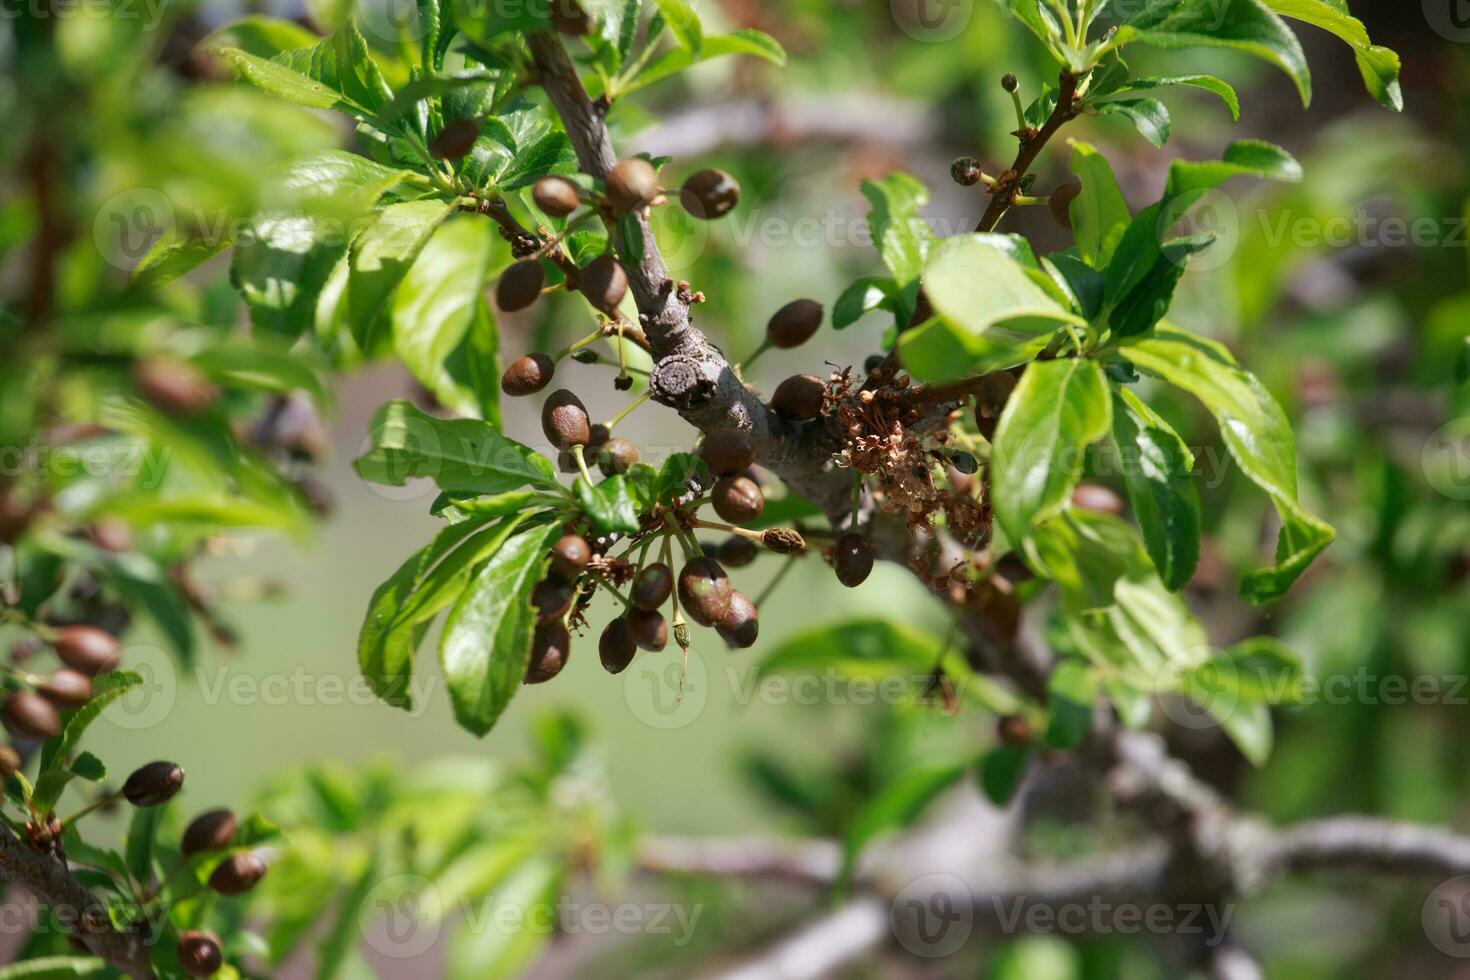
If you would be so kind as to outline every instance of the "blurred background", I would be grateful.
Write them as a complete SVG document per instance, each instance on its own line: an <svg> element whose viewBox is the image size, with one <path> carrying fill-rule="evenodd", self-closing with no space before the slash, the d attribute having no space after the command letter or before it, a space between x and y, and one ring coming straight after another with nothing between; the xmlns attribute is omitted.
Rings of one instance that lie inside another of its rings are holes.
<svg viewBox="0 0 1470 980"><path fill-rule="evenodd" d="M1171 158L1213 158L1234 138L1259 137L1285 145L1306 168L1301 185L1233 188L1196 219L1221 232L1221 243L1190 266L1173 318L1228 343L1285 404L1300 437L1304 502L1339 529L1336 544L1282 603L1258 610L1235 599L1233 581L1258 555L1261 502L1226 465L1209 420L1183 400L1162 409L1196 449L1211 541L1188 595L1221 646L1250 633L1273 633L1304 658L1309 676L1348 678L1340 692L1277 713L1278 749L1266 768L1252 771L1224 740L1202 731L1187 751L1206 777L1274 819L1354 810L1464 827L1470 816L1470 506L1470 481L1434 453L1436 434L1470 406L1455 377L1470 322L1470 179L1470 26L1456 0L1352 2L1374 39L1402 54L1405 112L1391 115L1366 98L1349 48L1304 27L1316 99L1304 110L1288 78L1255 60L1207 51L1138 53L1139 68L1218 73L1242 93L1237 124L1208 93L1169 93L1174 137L1158 151L1118 119L1080 119L1067 134L1102 148L1135 208L1157 196ZM612 795L640 828L665 833L825 832L839 826L863 772L900 744L958 744L990 730L984 720L932 711L905 714L900 736L885 707L803 702L754 690L755 657L818 622L877 612L936 636L947 630L943 610L901 569L881 568L861 591L843 590L823 567L797 568L761 607L761 646L742 654L699 634L680 701L664 664L609 678L585 638L556 684L524 689L492 735L478 742L454 725L430 655L419 658L429 696L409 714L376 703L356 681L355 641L370 592L433 532L428 485L396 489L366 485L352 471L372 413L388 397L423 397L405 371L371 365L351 372L334 393L325 484L336 504L319 532L298 540L241 536L200 566L239 642L209 645L182 667L146 623L128 641L156 693L145 711L103 718L98 737L117 772L154 758L182 756L194 800L244 806L300 762L347 768L383 761L412 770L447 756L516 760L532 749L527 724L545 707L574 704L600 747ZM998 79L1009 70L1031 94L1052 75L1033 40L986 1L705 0L706 22L764 29L788 49L789 67L723 59L619 105L612 118L619 149L669 155L678 178L708 164L729 170L746 192L726 222L662 229L672 266L708 296L699 323L734 357L756 347L770 313L799 294L830 305L847 283L880 267L863 233L860 181L904 169L931 188L925 215L945 235L971 228L986 198L949 180L950 161L965 153L998 170L1013 152L1011 104ZM350 132L237 87L194 46L212 29L246 12L306 19L299 5L138 3L136 20L79 14L58 24L60 68L77 100L59 109L88 134L77 180L57 189L74 227L57 295L131 266L113 250L105 218L140 187L159 187L179 215L226 186L249 198L251 175L274 160L352 141ZM1283 885L1240 910L1236 929L1280 978L1468 976L1424 938L1421 890L1387 885L1343 891L1329 883ZM0 93L1 136L0 285L10 294L25 286L16 248L47 230L14 179L27 158L19 140L37 106L11 76ZM1071 976L1164 975L1116 938L1036 951L1018 966L993 949L923 975ZM882 346L886 318L863 319L830 342L763 358L748 379L768 391L785 375L859 363ZM586 329L558 301L500 322L505 358L567 343ZM694 434L668 411L643 406L626 423L628 438L654 451L688 449ZM1014 211L1004 225L1051 251L1068 240L1042 207ZM1061 812L1041 816L1028 832L1041 852L1066 853L1073 833ZM532 405L505 405L506 433L536 446L542 439ZM625 955L607 967L620 975L682 975L680 965ZM586 373L593 417L612 415L623 404L601 373ZM1038 168L1043 191L1067 179L1065 147L1052 148ZM779 567L772 557L736 575L753 596ZM23 37L0 27L0 56L25 69ZM228 284L205 295L222 319L238 315ZM832 788L819 806L793 798L792 784ZM366 2L363 22L390 24L398 12ZM770 922L759 915L722 928L757 933ZM1384 686L1389 677L1420 679L1417 693ZM228 260L216 259L197 278L219 278ZM379 962L381 976L413 975Z"/></svg>

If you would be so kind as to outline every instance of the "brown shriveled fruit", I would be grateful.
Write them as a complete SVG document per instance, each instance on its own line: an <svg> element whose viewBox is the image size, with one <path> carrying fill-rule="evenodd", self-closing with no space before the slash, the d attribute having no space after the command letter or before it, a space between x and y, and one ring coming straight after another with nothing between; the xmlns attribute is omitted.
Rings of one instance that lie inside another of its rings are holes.
<svg viewBox="0 0 1470 980"><path fill-rule="evenodd" d="M759 546L745 536L731 535L721 545L716 556L721 563L728 568L744 568L754 563L759 553Z"/></svg>
<svg viewBox="0 0 1470 980"><path fill-rule="evenodd" d="M764 510L764 496L759 486L746 476L727 476L719 479L712 488L711 499L715 510L722 519L732 524L745 524L758 518Z"/></svg>
<svg viewBox="0 0 1470 980"><path fill-rule="evenodd" d="M661 561L645 565L635 577L630 588L630 600L635 608L645 611L656 611L667 601L673 590L673 576L670 567Z"/></svg>
<svg viewBox="0 0 1470 980"><path fill-rule="evenodd" d="M229 896L242 894L253 888L265 875L268 869L263 858L252 852L246 852L233 855L216 867L209 878L208 885L215 892Z"/></svg>
<svg viewBox="0 0 1470 980"><path fill-rule="evenodd" d="M590 262L580 273L580 289L586 299L597 309L611 314L619 306L627 292L628 282L626 271L611 253L605 253Z"/></svg>
<svg viewBox="0 0 1470 980"><path fill-rule="evenodd" d="M637 448L628 440L620 438L611 438L597 452L597 462L604 473L608 476L627 473L640 459Z"/></svg>
<svg viewBox="0 0 1470 980"><path fill-rule="evenodd" d="M222 952L218 941L208 933L198 930L190 930L181 934L177 947L177 954L180 966L188 976L198 978L208 978L218 972L223 964Z"/></svg>
<svg viewBox="0 0 1470 980"><path fill-rule="evenodd" d="M599 657L604 668L611 674L619 674L630 664L637 649L627 617L618 617L608 622L599 638Z"/></svg>
<svg viewBox="0 0 1470 980"><path fill-rule="evenodd" d="M590 441L590 421L584 405L576 395L567 389L559 389L551 394L543 405L542 414L543 432L551 443L559 449L568 449L573 446L584 446Z"/></svg>
<svg viewBox="0 0 1470 980"><path fill-rule="evenodd" d="M804 539L799 532L791 528L772 528L762 532L762 545L776 554L789 555L801 553L806 547Z"/></svg>
<svg viewBox="0 0 1470 980"><path fill-rule="evenodd" d="M1070 204L1081 194L1082 186L1079 181L1071 181L1056 188L1048 198L1048 209L1051 215L1058 225L1068 230L1072 229L1072 222L1070 214Z"/></svg>
<svg viewBox="0 0 1470 980"><path fill-rule="evenodd" d="M611 437L611 431L605 423L595 423L591 426L590 433L590 438L588 446L592 448L600 447L606 444Z"/></svg>
<svg viewBox="0 0 1470 980"><path fill-rule="evenodd" d="M1123 500L1112 490L1102 485L1087 483L1082 483L1077 486L1072 495L1072 504L1080 509L1091 510L1121 516L1124 510Z"/></svg>
<svg viewBox="0 0 1470 980"><path fill-rule="evenodd" d="M873 570L874 558L870 544L865 537L855 532L848 532L841 535L834 544L833 557L833 566L840 583L849 588L854 588L862 584Z"/></svg>
<svg viewBox="0 0 1470 980"><path fill-rule="evenodd" d="M658 652L666 647L668 640L668 628L666 619L659 612L635 608L628 611L627 620L631 637L639 648L651 652Z"/></svg>
<svg viewBox="0 0 1470 980"><path fill-rule="evenodd" d="M531 601L537 612L538 621L544 623L561 620L570 610L574 596L571 586L560 581L548 578L538 583L532 590Z"/></svg>
<svg viewBox="0 0 1470 980"><path fill-rule="evenodd" d="M733 648L744 649L754 645L758 636L759 626L757 610L753 604L743 593L732 591L728 611L716 625L717 633Z"/></svg>
<svg viewBox="0 0 1470 980"><path fill-rule="evenodd" d="M10 778L23 768L23 761L20 755L14 747L9 745L0 745L0 779Z"/></svg>
<svg viewBox="0 0 1470 980"><path fill-rule="evenodd" d="M133 366L133 380L143 398L162 410L187 415L196 415L214 405L218 392L201 371L189 363L158 355L139 362Z"/></svg>
<svg viewBox="0 0 1470 980"><path fill-rule="evenodd" d="M448 122L429 144L430 153L436 158L444 160L459 160L471 151L480 131L480 121L476 118L465 118Z"/></svg>
<svg viewBox="0 0 1470 980"><path fill-rule="evenodd" d="M770 343L777 348L788 349L798 347L812 337L819 328L823 319L823 306L812 299L801 298L788 303L775 313L768 322L767 335Z"/></svg>
<svg viewBox="0 0 1470 980"><path fill-rule="evenodd" d="M123 785L122 793L131 804L138 807L153 807L168 802L182 787L185 777L184 769L173 762L159 761L144 765L133 771Z"/></svg>
<svg viewBox="0 0 1470 980"><path fill-rule="evenodd" d="M552 568L567 583L573 582L582 573L591 557L591 548L584 537L574 534L563 535L553 546L551 560Z"/></svg>
<svg viewBox="0 0 1470 980"><path fill-rule="evenodd" d="M552 380L555 370L555 363L550 356L539 352L523 356L514 361L506 368L501 380L502 391L507 395L513 397L522 397L541 391Z"/></svg>
<svg viewBox="0 0 1470 980"><path fill-rule="evenodd" d="M635 157L620 161L608 174L606 182L608 202L620 213L628 213L641 207L658 193L659 187L657 171L651 163L641 158Z"/></svg>
<svg viewBox="0 0 1470 980"><path fill-rule="evenodd" d="M719 218L729 213L738 203L740 195L740 186L729 174L717 169L707 169L698 172L686 179L680 190L680 202L687 212L697 218L708 220Z"/></svg>
<svg viewBox="0 0 1470 980"><path fill-rule="evenodd" d="M532 195L537 208L550 217L560 218L572 214L580 204L579 190L576 184L563 177L549 176L539 179L533 186Z"/></svg>
<svg viewBox="0 0 1470 980"><path fill-rule="evenodd" d="M236 818L230 810L221 808L202 813L189 823L181 838L180 851L184 857L197 853L223 849L229 845L233 839L237 828Z"/></svg>
<svg viewBox="0 0 1470 980"><path fill-rule="evenodd" d="M524 684L539 684L551 680L565 667L570 651L570 634L564 625L557 622L538 625L533 635L530 659L524 679Z"/></svg>
<svg viewBox="0 0 1470 980"><path fill-rule="evenodd" d="M997 723L997 734L1000 741L1009 748L1021 748L1031 743L1034 738L1034 732L1031 725L1023 715L1008 715L1000 718Z"/></svg>
<svg viewBox="0 0 1470 980"><path fill-rule="evenodd" d="M56 671L35 689L39 694L58 708L69 709L79 707L91 699L93 687L90 677L82 672L67 668L63 668Z"/></svg>
<svg viewBox="0 0 1470 980"><path fill-rule="evenodd" d="M545 281L544 267L539 259L527 258L515 262L501 275L496 288L496 304L502 311L513 312L529 308L540 297Z"/></svg>
<svg viewBox="0 0 1470 980"><path fill-rule="evenodd" d="M722 427L709 431L700 448L700 455L715 477L738 476L755 463L756 453L748 434L742 430L731 427Z"/></svg>
<svg viewBox="0 0 1470 980"><path fill-rule="evenodd" d="M677 580L678 597L690 619L702 626L712 627L728 613L732 590L727 574L717 561L703 556L698 556L688 561L681 570Z"/></svg>
<svg viewBox="0 0 1470 980"><path fill-rule="evenodd" d="M68 666L91 676L109 672L117 668L121 656L119 643L111 634L99 628L82 623L59 628L55 634L53 644L59 658Z"/></svg>
<svg viewBox="0 0 1470 980"><path fill-rule="evenodd" d="M0 720L12 734L37 738L47 738L59 735L62 729L60 717L55 706L39 694L28 691L21 691L10 695L0 707Z"/></svg>
<svg viewBox="0 0 1470 980"><path fill-rule="evenodd" d="M818 377L810 375L796 375L783 380L777 387L771 401L771 408L784 418L799 421L805 421L813 419L820 415L824 404L825 386Z"/></svg>

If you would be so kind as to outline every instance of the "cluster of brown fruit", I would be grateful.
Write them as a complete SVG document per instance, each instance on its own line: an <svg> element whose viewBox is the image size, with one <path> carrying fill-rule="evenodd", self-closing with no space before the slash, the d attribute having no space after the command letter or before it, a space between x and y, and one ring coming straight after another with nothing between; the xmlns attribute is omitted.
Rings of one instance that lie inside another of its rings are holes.
<svg viewBox="0 0 1470 980"><path fill-rule="evenodd" d="M63 726L59 711L78 708L92 698L92 677L115 670L120 663L121 653L119 643L113 635L95 626L75 624L48 631L47 637L58 657L66 665L45 678L27 674L18 678L25 686L9 694L0 706L0 720L12 735L35 738L60 736ZM11 762L18 758L13 748L0 746L0 771L11 768Z"/></svg>

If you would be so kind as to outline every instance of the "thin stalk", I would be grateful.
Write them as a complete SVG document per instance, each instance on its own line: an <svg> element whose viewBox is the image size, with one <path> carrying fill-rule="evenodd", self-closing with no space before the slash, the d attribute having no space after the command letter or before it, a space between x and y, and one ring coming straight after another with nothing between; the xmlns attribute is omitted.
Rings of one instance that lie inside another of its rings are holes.
<svg viewBox="0 0 1470 980"><path fill-rule="evenodd" d="M593 485L593 481L585 461L584 451L584 447L580 445L573 445L570 450L577 464L582 478L587 482L589 486Z"/></svg>
<svg viewBox="0 0 1470 980"><path fill-rule="evenodd" d="M792 555L786 561L762 590L753 603L758 608L763 608L766 602L774 592L782 580L794 566L798 556Z"/></svg>
<svg viewBox="0 0 1470 980"><path fill-rule="evenodd" d="M639 396L605 424L610 431L613 428L633 411L648 400L652 394L652 390L650 389Z"/></svg>

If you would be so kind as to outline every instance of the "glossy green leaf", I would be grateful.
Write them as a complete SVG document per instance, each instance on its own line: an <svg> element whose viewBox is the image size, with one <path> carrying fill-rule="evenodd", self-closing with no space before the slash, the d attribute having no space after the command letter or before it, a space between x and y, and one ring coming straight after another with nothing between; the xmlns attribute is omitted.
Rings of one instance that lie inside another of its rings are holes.
<svg viewBox="0 0 1470 980"><path fill-rule="evenodd" d="M1090 144L1074 141L1070 169L1081 181L1081 190L1069 208L1078 254L1085 263L1095 268L1105 268L1118 242L1128 227L1131 217L1127 203L1105 158Z"/></svg>
<svg viewBox="0 0 1470 980"><path fill-rule="evenodd" d="M1240 109L1238 97L1233 87L1219 78L1205 74L1177 74L1123 80L1118 84L1106 87L1102 92L1096 92L1095 97L1154 90L1159 88L1177 86L1187 86L1199 88L1214 93L1225 103L1233 121L1239 121Z"/></svg>
<svg viewBox="0 0 1470 980"><path fill-rule="evenodd" d="M1241 470L1270 497L1282 519L1274 566L1251 573L1241 584L1242 595L1257 605L1279 598L1333 539L1333 529L1302 507L1297 496L1296 448L1293 433L1281 407L1255 377L1242 369L1222 346L1176 329L1161 327L1156 336L1126 342L1126 355L1139 368L1195 395L1215 417L1226 445Z"/></svg>
<svg viewBox="0 0 1470 980"><path fill-rule="evenodd" d="M255 15L244 17L214 31L200 43L200 47L209 50L224 48L237 48L263 59L270 59L283 52L311 46L319 42L320 38L301 24L285 19Z"/></svg>
<svg viewBox="0 0 1470 980"><path fill-rule="evenodd" d="M1095 109L1099 115L1121 115L1128 119L1139 133L1154 146L1161 147L1168 141L1171 131L1171 119L1167 108L1159 101L1147 98L1135 99L1119 99L1104 101L1096 104Z"/></svg>
<svg viewBox="0 0 1470 980"><path fill-rule="evenodd" d="M449 615L440 644L440 663L450 691L455 717L460 725L480 737L489 732L521 684L528 664L535 613L530 598L533 587L543 577L549 563L548 548L561 532L558 524L553 523L519 531L486 561Z"/></svg>
<svg viewBox="0 0 1470 980"><path fill-rule="evenodd" d="M991 499L998 521L1011 541L1022 542L1032 525L1056 513L1065 505L1081 476L1087 447L1107 434L1111 424L1111 405L1106 381L1100 366L1093 360L1068 358L1030 363L1006 405L995 434L990 465Z"/></svg>
<svg viewBox="0 0 1470 980"><path fill-rule="evenodd" d="M375 221L353 240L349 254L349 277L347 287L347 307L349 327L358 346L365 351L372 352L382 316L392 295L400 284L436 229L453 211L454 204L435 200L424 200L389 205L377 215Z"/></svg>
<svg viewBox="0 0 1470 980"><path fill-rule="evenodd" d="M935 238L927 222L919 216L919 211L929 200L928 191L920 181L905 173L895 172L879 180L863 180L861 187L863 195L869 202L868 223L875 244L884 263L900 287L919 278Z"/></svg>
<svg viewBox="0 0 1470 980"><path fill-rule="evenodd" d="M749 28L742 28L730 33L704 36L697 56L685 47L675 47L652 59L640 70L635 78L620 89L625 94L675 75L691 67L696 63L727 55L745 55L757 57L777 65L786 64L786 52L775 39L760 31Z"/></svg>
<svg viewBox="0 0 1470 980"><path fill-rule="evenodd" d="M381 407L371 424L372 449L354 463L359 476L368 481L401 487L410 478L432 478L443 490L479 494L497 494L527 485L557 492L561 490L551 463L541 454L500 434L491 424L473 419L441 419L428 415L406 400L394 400Z"/></svg>
<svg viewBox="0 0 1470 980"><path fill-rule="evenodd" d="M891 294L897 291L898 285L893 279L876 277L865 277L854 282L841 293L832 308L832 324L834 329L841 330L853 324L866 314L875 310L892 307Z"/></svg>
<svg viewBox="0 0 1470 980"><path fill-rule="evenodd" d="M1134 516L1140 528L1148 552L1166 587L1175 592L1189 582L1198 564L1201 528L1198 492L1192 477L1193 456L1175 431L1130 391L1122 388L1113 395L1113 434L1119 453L1119 462Z"/></svg>
<svg viewBox="0 0 1470 980"><path fill-rule="evenodd" d="M1362 22L1351 16L1345 0L1264 0L1267 6L1282 16L1302 21L1331 32L1352 47L1366 87L1376 100L1388 108L1398 111L1403 109L1403 97L1399 81L1400 59L1396 53L1385 47L1373 45Z"/></svg>
<svg viewBox="0 0 1470 980"><path fill-rule="evenodd" d="M125 861L129 873L135 881L145 884L151 880L152 872L154 842L158 827L159 817L163 810L163 806L133 807L126 840Z"/></svg>
<svg viewBox="0 0 1470 980"><path fill-rule="evenodd" d="M133 270L130 280L132 287L145 292L160 288L191 271L228 248L232 243L228 237L223 236L195 238L182 236L176 229L169 229L154 245Z"/></svg>
<svg viewBox="0 0 1470 980"><path fill-rule="evenodd" d="M586 516L597 531L603 534L634 533L639 530L639 509L631 494L628 480L623 475L613 475L594 486L579 477L574 484L574 493Z"/></svg>
<svg viewBox="0 0 1470 980"><path fill-rule="evenodd" d="M58 769L75 751L85 731L107 706L131 689L143 683L143 677L133 671L121 670L96 678L93 683L93 696L89 701L68 716L61 735L47 739L42 748L40 768L43 772Z"/></svg>
<svg viewBox="0 0 1470 980"><path fill-rule="evenodd" d="M697 56L700 52L703 40L703 33L699 17L689 0L655 0L656 5L670 31L681 48Z"/></svg>

